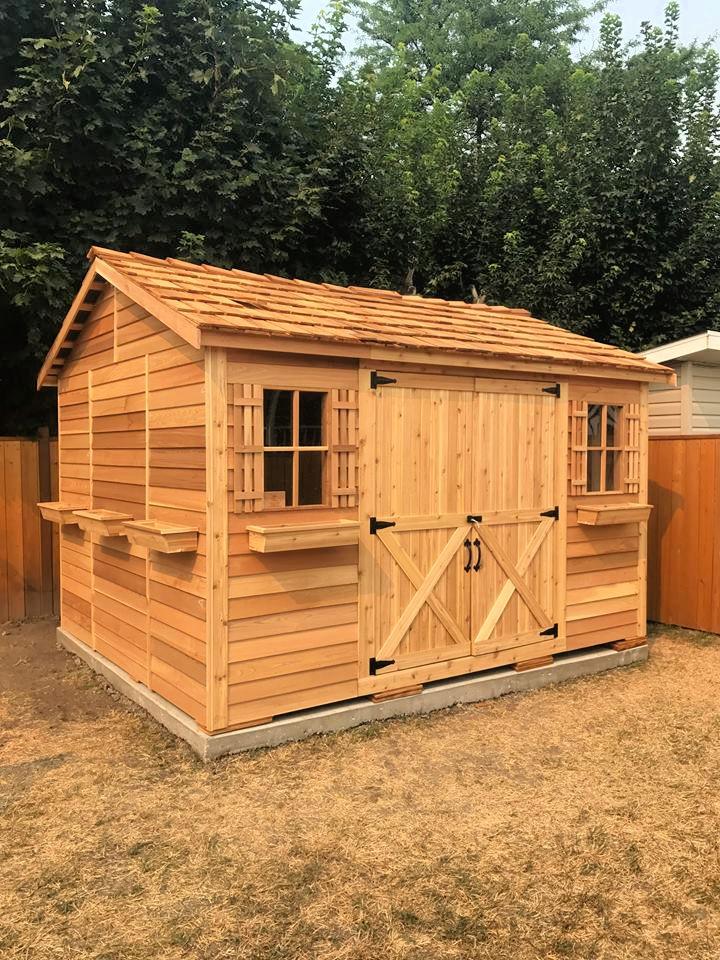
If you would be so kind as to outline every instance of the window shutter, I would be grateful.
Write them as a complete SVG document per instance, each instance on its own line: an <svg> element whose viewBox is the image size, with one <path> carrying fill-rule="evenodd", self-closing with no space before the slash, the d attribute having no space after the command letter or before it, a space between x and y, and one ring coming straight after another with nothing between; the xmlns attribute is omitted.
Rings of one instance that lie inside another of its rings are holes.
<svg viewBox="0 0 720 960"><path fill-rule="evenodd" d="M624 443L626 467L625 471L624 492L629 493L640 493L640 404L627 404L624 411Z"/></svg>
<svg viewBox="0 0 720 960"><path fill-rule="evenodd" d="M331 393L330 430L330 454L331 506L336 507L353 507L357 505L357 455L358 433L358 406L357 391L333 389Z"/></svg>
<svg viewBox="0 0 720 960"><path fill-rule="evenodd" d="M587 427L588 405L586 400L575 400L570 402L569 423L569 436L570 440L569 461L569 495L574 496L579 496L587 493Z"/></svg>
<svg viewBox="0 0 720 960"><path fill-rule="evenodd" d="M233 384L234 472L234 503L236 512L258 512L263 510L264 503L263 404L263 389L261 385L245 384Z"/></svg>

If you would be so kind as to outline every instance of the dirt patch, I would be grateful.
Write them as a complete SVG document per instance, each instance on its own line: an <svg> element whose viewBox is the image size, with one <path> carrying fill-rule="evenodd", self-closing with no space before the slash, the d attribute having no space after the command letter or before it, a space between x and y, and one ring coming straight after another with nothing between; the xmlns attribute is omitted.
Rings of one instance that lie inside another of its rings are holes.
<svg viewBox="0 0 720 960"><path fill-rule="evenodd" d="M34 721L41 719L51 723L83 718L92 719L107 711L112 703L90 672L78 671L76 660L57 644L55 637L56 620L43 619L24 623L10 622L0 626L0 697L16 703L21 715L30 715Z"/></svg>
<svg viewBox="0 0 720 960"><path fill-rule="evenodd" d="M720 939L720 644L680 630L658 635L648 664L496 701L385 723L204 765L152 721L105 692L83 664L54 650L50 625L26 629L49 633L22 648L26 627L0 648L0 669L24 649L27 662L4 676L0 718L9 736L0 753L0 788L6 800L0 821L0 953L5 958L264 960L542 960L568 957L586 960L718 960ZM68 688L57 705L42 702L52 683Z"/></svg>

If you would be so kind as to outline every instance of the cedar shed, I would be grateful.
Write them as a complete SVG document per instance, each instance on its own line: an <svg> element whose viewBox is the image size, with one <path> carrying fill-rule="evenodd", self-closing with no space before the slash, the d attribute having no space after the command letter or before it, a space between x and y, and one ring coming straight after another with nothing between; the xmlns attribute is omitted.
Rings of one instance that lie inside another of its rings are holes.
<svg viewBox="0 0 720 960"><path fill-rule="evenodd" d="M383 699L420 690L426 684L516 663L520 668L549 663L556 654L616 642L629 647L642 641L646 631L647 455L648 384L673 382L672 370L536 319L523 310L401 295L390 291L318 284L92 247L87 274L38 377L38 386L57 387L59 410L59 502L41 504L43 515L61 526L61 639L136 689L141 685L173 714L212 734L270 722L288 713L359 698Z"/></svg>

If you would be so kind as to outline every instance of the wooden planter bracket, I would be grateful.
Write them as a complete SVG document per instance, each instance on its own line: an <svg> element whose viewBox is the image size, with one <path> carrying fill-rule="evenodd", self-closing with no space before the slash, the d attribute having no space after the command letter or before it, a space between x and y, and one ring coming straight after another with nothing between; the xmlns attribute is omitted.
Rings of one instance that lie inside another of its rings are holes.
<svg viewBox="0 0 720 960"><path fill-rule="evenodd" d="M588 505L578 506L577 517L578 524L584 525L601 526L636 522L641 523L648 521L653 506L648 504L626 503L624 504L610 504Z"/></svg>
<svg viewBox="0 0 720 960"><path fill-rule="evenodd" d="M67 526L78 525L78 520L74 513L78 509L77 505L70 505L59 502L39 502L37 505L43 518L47 521L58 524L60 526Z"/></svg>
<svg viewBox="0 0 720 960"><path fill-rule="evenodd" d="M125 534L131 543L162 553L170 554L196 551L198 542L198 531L196 527L183 526L152 519L146 519L138 521L126 521L123 525Z"/></svg>
<svg viewBox="0 0 720 960"><path fill-rule="evenodd" d="M249 548L253 551L263 553L354 545L359 541L359 521L342 519L337 521L303 524L287 524L274 526L248 525Z"/></svg>
<svg viewBox="0 0 720 960"><path fill-rule="evenodd" d="M103 509L96 510L75 510L74 514L81 530L89 533L107 537L125 536L124 522L132 519L132 515Z"/></svg>

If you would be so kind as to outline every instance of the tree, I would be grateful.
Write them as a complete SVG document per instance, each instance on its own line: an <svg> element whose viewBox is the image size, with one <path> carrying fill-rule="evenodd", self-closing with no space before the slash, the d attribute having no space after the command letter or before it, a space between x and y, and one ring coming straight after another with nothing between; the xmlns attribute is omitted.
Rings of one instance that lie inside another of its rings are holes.
<svg viewBox="0 0 720 960"><path fill-rule="evenodd" d="M0 284L17 336L11 343L9 375L25 384L11 421L17 431L20 409L33 411L30 376L58 326L60 304L69 304L89 243L135 249L159 256L182 255L228 265L241 263L249 269L306 272L318 259L316 250L304 263L305 233L321 234L316 223L331 172L326 168L323 117L336 93L332 89L334 24L311 45L301 47L288 37L293 4L281 9L251 0L159 0L155 6L132 0L52 1L41 6L42 18L31 21L36 31L2 66L11 79L0 109L0 204L6 215L0 258ZM49 287L46 302L38 293L42 277Z"/></svg>
<svg viewBox="0 0 720 960"><path fill-rule="evenodd" d="M49 416L34 396L34 375L80 280L85 250L92 243L315 279L392 287L398 290L524 306L554 322L635 349L716 325L720 303L720 175L717 53L706 44L679 44L677 3L669 3L663 29L644 25L638 40L624 46L619 18L605 17L597 50L579 57L574 46L599 4L568 0L356 0L363 41L348 60L343 49L347 0L334 0L304 44L290 38L298 0L154 0L8 0L0 14L0 239L0 303L5 323L3 432L31 429Z"/></svg>

